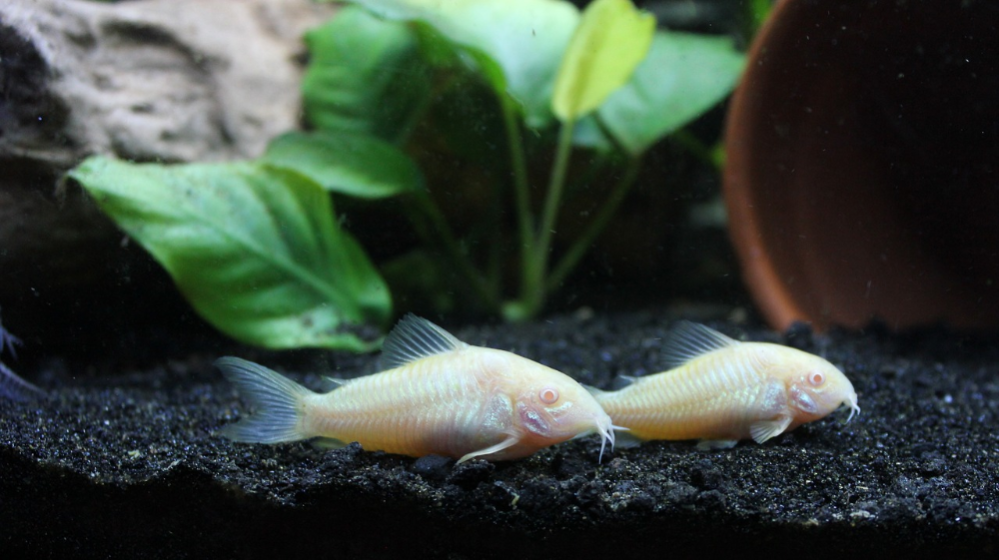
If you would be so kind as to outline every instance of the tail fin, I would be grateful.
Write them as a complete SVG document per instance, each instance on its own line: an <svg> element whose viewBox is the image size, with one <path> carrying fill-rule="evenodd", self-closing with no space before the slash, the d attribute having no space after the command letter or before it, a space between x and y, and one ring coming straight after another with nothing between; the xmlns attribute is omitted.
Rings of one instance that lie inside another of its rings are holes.
<svg viewBox="0 0 999 560"><path fill-rule="evenodd" d="M276 443L306 439L313 436L302 431L302 421L303 399L313 393L304 387L265 367L249 361L233 357L225 357L216 361L215 365L223 374L257 410L253 415L238 422L224 427L218 433L237 442Z"/></svg>
<svg viewBox="0 0 999 560"><path fill-rule="evenodd" d="M18 401L25 401L37 396L44 395L43 391L20 377L0 361L0 395ZM22 345L20 339L9 332L0 323L0 355L6 350L16 360L16 346Z"/></svg>
<svg viewBox="0 0 999 560"><path fill-rule="evenodd" d="M26 401L32 398L44 395L43 391L34 385L26 381L20 377L0 361L0 396L6 397L18 401Z"/></svg>

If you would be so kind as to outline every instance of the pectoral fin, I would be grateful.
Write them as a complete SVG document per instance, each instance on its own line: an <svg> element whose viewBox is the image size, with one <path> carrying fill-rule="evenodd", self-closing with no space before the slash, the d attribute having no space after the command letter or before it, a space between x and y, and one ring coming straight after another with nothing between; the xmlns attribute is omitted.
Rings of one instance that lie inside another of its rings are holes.
<svg viewBox="0 0 999 560"><path fill-rule="evenodd" d="M702 451L726 449L734 447L738 442L738 440L701 440L696 447L697 449Z"/></svg>
<svg viewBox="0 0 999 560"><path fill-rule="evenodd" d="M471 452L458 459L457 464L460 464L474 458L497 453L519 443L519 439L510 435L508 438L496 444L477 451Z"/></svg>
<svg viewBox="0 0 999 560"><path fill-rule="evenodd" d="M319 450L325 451L343 448L348 444L344 441L333 438L323 437L316 438L313 438L310 442L313 446L315 448Z"/></svg>
<svg viewBox="0 0 999 560"><path fill-rule="evenodd" d="M792 419L789 415L779 415L776 419L759 421L754 423L750 426L750 436L758 443L762 443L784 432L791 423Z"/></svg>
<svg viewBox="0 0 999 560"><path fill-rule="evenodd" d="M637 436L627 431L620 431L615 434L615 441L614 446L615 448L624 449L636 447L643 443L645 440L641 439Z"/></svg>

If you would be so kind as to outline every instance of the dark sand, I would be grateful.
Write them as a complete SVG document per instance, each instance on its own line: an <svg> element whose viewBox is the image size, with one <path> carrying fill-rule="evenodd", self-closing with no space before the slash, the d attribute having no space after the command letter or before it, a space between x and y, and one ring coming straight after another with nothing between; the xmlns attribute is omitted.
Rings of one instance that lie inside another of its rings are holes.
<svg viewBox="0 0 999 560"><path fill-rule="evenodd" d="M881 328L814 336L804 327L782 337L765 330L715 321L708 324L738 338L784 342L824 356L842 369L856 386L863 415L845 426L846 410L762 444L744 442L729 451L700 452L689 442L655 442L615 452L598 465L599 441L595 436L544 450L525 460L497 464L475 461L460 466L440 457L413 458L362 451L357 445L324 453L305 443L272 446L235 444L211 434L245 410L234 391L211 366L215 352L180 355L152 367L85 370L55 359L29 377L51 392L51 399L32 403L0 402L0 550L37 557L189 557L206 558L323 557L576 558L668 558L719 553L775 557L930 556L940 553L994 554L999 526L999 338L971 338L936 328L895 336ZM566 372L585 383L608 388L617 374L644 375L661 369L660 343L670 324L666 315L648 312L607 317L560 316L531 325L459 328L453 332L470 343L512 350ZM375 357L319 353L267 354L239 348L227 351L264 362L315 388L322 373L349 377L372 372Z"/></svg>

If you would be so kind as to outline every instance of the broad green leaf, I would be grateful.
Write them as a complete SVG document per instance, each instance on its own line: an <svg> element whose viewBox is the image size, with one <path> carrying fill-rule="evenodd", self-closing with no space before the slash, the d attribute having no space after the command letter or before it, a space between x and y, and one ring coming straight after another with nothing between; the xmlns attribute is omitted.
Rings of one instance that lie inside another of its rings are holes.
<svg viewBox="0 0 999 560"><path fill-rule="evenodd" d="M357 7L346 7L330 22L306 34L310 55L310 62L303 80L304 109L308 120L320 129L369 133L393 143L403 142L429 98L431 77L429 65L422 58L418 42L413 32L404 23L382 20Z"/></svg>
<svg viewBox="0 0 999 560"><path fill-rule="evenodd" d="M467 64L461 59L464 55L458 46L445 37L432 26L422 21L411 21L409 24L418 41L423 58L431 67L438 68L451 69L456 68L467 69Z"/></svg>
<svg viewBox="0 0 999 560"><path fill-rule="evenodd" d="M507 93L520 103L529 126L541 127L551 120L550 102L559 63L579 20L579 12L572 4L559 0L357 0L358 3L387 18L422 21L434 27L441 35L462 48L494 88L501 93Z"/></svg>
<svg viewBox="0 0 999 560"><path fill-rule="evenodd" d="M561 121L574 121L596 109L613 92L627 82L632 73L648 52L656 24L653 15L638 11L629 0L597 0L586 8L559 67L552 103L553 112Z"/></svg>
<svg viewBox="0 0 999 560"><path fill-rule="evenodd" d="M471 87L468 78L478 76L491 90L491 95L510 95L506 77L499 63L483 51L471 46L457 44L431 24L421 20L409 19L410 24L419 42L423 58L433 67L447 70L458 71L458 75L452 74L445 81L453 79L463 82L459 87ZM443 102L435 97L433 105L439 105ZM461 76L465 72L469 76Z"/></svg>
<svg viewBox="0 0 999 560"><path fill-rule="evenodd" d="M744 56L734 49L729 38L707 36L675 32L657 32L648 55L635 71L630 81L611 96L598 110L598 118L632 156L640 154L662 138L698 117L727 96L735 85L744 64Z"/></svg>
<svg viewBox="0 0 999 560"><path fill-rule="evenodd" d="M601 128L594 115L590 114L576 121L573 131L573 145L575 146L593 149L599 152L606 153L613 151L615 147L613 142Z"/></svg>
<svg viewBox="0 0 999 560"><path fill-rule="evenodd" d="M407 155L393 145L370 135L346 132L334 133L328 132L309 133L291 132L274 139L269 146L262 160L271 165L288 168L308 176L327 190L360 198L377 199L419 190L423 188L422 176L418 167Z"/></svg>
<svg viewBox="0 0 999 560"><path fill-rule="evenodd" d="M430 128L421 131L432 135L435 139L417 147L416 151L442 141L442 148L468 162L483 166L487 173L491 173L498 179L509 173L509 160L503 150L505 143L504 125L495 94L481 81L469 76L459 76L436 96L435 102L428 112L426 122ZM430 162L428 170L441 167Z"/></svg>
<svg viewBox="0 0 999 560"><path fill-rule="evenodd" d="M386 286L358 244L335 224L330 195L313 181L298 173L251 163L172 165L134 164L93 156L69 173L122 228L139 243L171 274L179 289L205 319L224 332L244 342L272 348L319 347L365 351L373 345L358 336L359 327L370 323L385 324L392 306Z"/></svg>

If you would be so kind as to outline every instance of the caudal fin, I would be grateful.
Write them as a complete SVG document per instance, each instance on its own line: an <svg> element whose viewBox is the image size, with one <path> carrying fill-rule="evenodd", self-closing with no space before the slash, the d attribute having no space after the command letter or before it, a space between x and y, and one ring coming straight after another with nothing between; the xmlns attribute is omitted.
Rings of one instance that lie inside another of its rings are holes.
<svg viewBox="0 0 999 560"><path fill-rule="evenodd" d="M20 377L0 361L0 396L9 398L18 401L26 401L34 397L38 397L44 395L43 391L34 385L26 381Z"/></svg>
<svg viewBox="0 0 999 560"><path fill-rule="evenodd" d="M313 436L303 432L301 419L304 398L313 393L304 387L270 369L255 363L235 357L225 357L216 361L215 365L229 381L235 385L241 394L256 410L253 415L221 429L218 433L237 442L276 443L306 439Z"/></svg>

